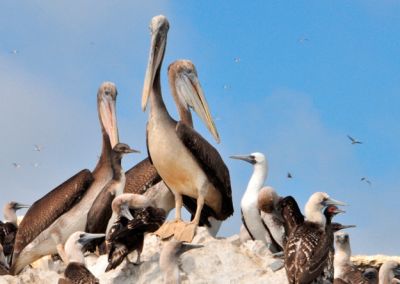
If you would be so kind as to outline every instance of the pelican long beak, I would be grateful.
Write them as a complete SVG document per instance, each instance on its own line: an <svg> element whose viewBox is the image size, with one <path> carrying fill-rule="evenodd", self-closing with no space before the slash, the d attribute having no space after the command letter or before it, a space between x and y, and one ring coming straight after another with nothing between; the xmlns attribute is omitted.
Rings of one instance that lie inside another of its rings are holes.
<svg viewBox="0 0 400 284"><path fill-rule="evenodd" d="M176 88L179 98L184 100L188 106L192 108L200 117L218 144L220 142L220 138L214 122L211 115L208 105L199 81L195 69L194 71L190 73L184 72L180 73L176 78L175 82Z"/></svg>
<svg viewBox="0 0 400 284"><path fill-rule="evenodd" d="M113 148L119 141L116 113L116 100L117 92L116 88L114 84L109 82L104 82L100 87L98 93L98 97L99 113L102 124L110 140L111 148Z"/></svg>
<svg viewBox="0 0 400 284"><path fill-rule="evenodd" d="M251 164L255 164L256 162L255 157L252 155L232 155L234 156L230 156L230 158L235 159L242 160L247 162Z"/></svg>
<svg viewBox="0 0 400 284"><path fill-rule="evenodd" d="M129 209L129 206L127 204L123 204L122 206L121 204L121 208L120 215L128 219L129 220L133 220L133 217Z"/></svg>
<svg viewBox="0 0 400 284"><path fill-rule="evenodd" d="M160 16L153 17L150 24L151 36L151 44L149 56L148 63L145 76L144 84L142 94L142 110L145 111L150 93L151 93L154 81L157 74L159 75L161 64L163 59L166 46L167 36L169 25L167 18L165 16L159 15Z"/></svg>
<svg viewBox="0 0 400 284"><path fill-rule="evenodd" d="M23 204L19 203L16 203L14 207L16 211L17 210L24 208L28 208L32 206L30 205Z"/></svg>
<svg viewBox="0 0 400 284"><path fill-rule="evenodd" d="M325 200L323 205L326 206L332 205L341 206L347 206L347 204L343 202L330 198L326 199L328 200Z"/></svg>
<svg viewBox="0 0 400 284"><path fill-rule="evenodd" d="M91 240L99 238L105 237L105 234L96 234L88 233L84 233L82 234L81 234L79 239L78 240L79 243L83 246L90 242Z"/></svg>

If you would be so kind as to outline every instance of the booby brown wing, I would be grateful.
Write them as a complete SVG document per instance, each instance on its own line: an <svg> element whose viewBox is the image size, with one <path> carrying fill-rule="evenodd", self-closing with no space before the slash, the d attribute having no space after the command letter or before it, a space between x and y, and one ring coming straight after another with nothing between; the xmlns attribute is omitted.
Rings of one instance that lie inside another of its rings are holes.
<svg viewBox="0 0 400 284"><path fill-rule="evenodd" d="M234 209L233 208L231 187L229 171L217 150L199 134L194 129L179 121L176 126L176 133L186 147L193 155L210 181L221 194L222 197L221 212L214 212L216 218L220 220L224 220L233 214ZM187 208L192 213L196 212L196 207L194 208Z"/></svg>
<svg viewBox="0 0 400 284"><path fill-rule="evenodd" d="M125 175L126 181L124 190L124 194L125 193L145 194L146 190L161 181L161 178L152 164L149 158L146 158L127 171L126 171Z"/></svg>
<svg viewBox="0 0 400 284"><path fill-rule="evenodd" d="M291 196L288 196L279 201L278 206L278 212L279 210L284 221L283 224L284 224L286 237L288 237L291 233L296 227L297 226L304 223L304 217L300 210L298 205L295 199Z"/></svg>
<svg viewBox="0 0 400 284"><path fill-rule="evenodd" d="M78 202L83 196L93 181L92 173L86 169L81 171L57 187L35 202L28 210L19 227L16 237L14 248L14 254L21 252L23 248L33 240L44 230L49 226L59 217L66 212Z"/></svg>
<svg viewBox="0 0 400 284"><path fill-rule="evenodd" d="M366 279L361 271L356 266L348 265L343 268L343 275L341 278L342 281L344 281L344 283L353 284L368 284L370 283L368 279Z"/></svg>
<svg viewBox="0 0 400 284"><path fill-rule="evenodd" d="M84 264L75 262L70 262L67 267L64 273L65 277L71 282L69 283L78 284L98 284L99 280L86 268Z"/></svg>

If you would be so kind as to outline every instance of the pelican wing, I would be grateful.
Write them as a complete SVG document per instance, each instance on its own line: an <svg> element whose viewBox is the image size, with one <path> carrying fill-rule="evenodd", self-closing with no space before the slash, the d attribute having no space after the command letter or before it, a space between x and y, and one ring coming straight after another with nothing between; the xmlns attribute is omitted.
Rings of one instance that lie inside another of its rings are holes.
<svg viewBox="0 0 400 284"><path fill-rule="evenodd" d="M124 191L125 193L145 194L146 190L161 181L161 178L152 164L149 158L146 158L127 171L125 174L126 180Z"/></svg>
<svg viewBox="0 0 400 284"><path fill-rule="evenodd" d="M288 196L284 198L278 203L278 209L280 212L284 220L283 225L284 223L286 237L288 237L291 233L296 227L297 226L304 223L304 218L296 201L292 196Z"/></svg>
<svg viewBox="0 0 400 284"><path fill-rule="evenodd" d="M78 202L83 196L93 181L92 173L86 169L81 171L54 189L38 200L30 207L18 228L14 248L14 254L21 252L23 248L39 235L44 230L48 227L59 217L66 212Z"/></svg>
<svg viewBox="0 0 400 284"><path fill-rule="evenodd" d="M73 283L99 284L99 280L86 268L84 264L79 263L75 262L70 262L72 263L69 263L64 273L65 277Z"/></svg>
<svg viewBox="0 0 400 284"><path fill-rule="evenodd" d="M210 181L221 194L223 199L222 202L221 212L215 212L217 219L224 220L233 214L234 209L233 208L231 187L230 180L229 171L217 150L199 134L194 129L181 122L177 122L176 129L177 135L199 163Z"/></svg>

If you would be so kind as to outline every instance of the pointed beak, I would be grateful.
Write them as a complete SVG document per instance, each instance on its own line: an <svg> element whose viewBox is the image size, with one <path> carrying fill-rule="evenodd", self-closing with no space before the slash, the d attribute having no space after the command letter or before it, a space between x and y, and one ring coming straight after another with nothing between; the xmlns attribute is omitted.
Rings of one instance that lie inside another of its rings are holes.
<svg viewBox="0 0 400 284"><path fill-rule="evenodd" d="M197 244L186 243L182 243L180 249L178 251L178 255L180 255L192 249L195 249L204 247L203 245Z"/></svg>
<svg viewBox="0 0 400 284"><path fill-rule="evenodd" d="M85 233L83 234L82 234L78 240L79 243L83 246L90 242L91 240L99 238L105 237L105 234L99 234Z"/></svg>
<svg viewBox="0 0 400 284"><path fill-rule="evenodd" d="M336 200L335 200L331 198L327 198L329 199L325 200L323 205L326 206L332 205L341 206L346 206L347 204L343 202Z"/></svg>
<svg viewBox="0 0 400 284"><path fill-rule="evenodd" d="M133 220L133 217L129 209L129 206L127 204L123 204L121 207L120 215L128 219L129 220Z"/></svg>
<svg viewBox="0 0 400 284"><path fill-rule="evenodd" d="M230 158L235 159L242 160L247 162L251 164L255 164L256 162L254 156L250 155L232 155L234 156L230 156Z"/></svg>
<svg viewBox="0 0 400 284"><path fill-rule="evenodd" d="M175 83L177 91L180 97L182 97L188 105L194 109L194 110L200 117L218 144L220 142L220 138L213 119L210 112L209 107L203 92L202 88L195 72L195 71L188 74L183 72L179 74L176 78Z"/></svg>
<svg viewBox="0 0 400 284"><path fill-rule="evenodd" d="M151 44L149 56L148 63L145 76L144 84L142 94L142 101L141 105L144 112L146 109L148 99L152 90L153 85L156 75L159 70L163 59L166 46L167 37L167 33L169 28L169 24L167 19L163 16L157 16L152 19L150 27L151 31Z"/></svg>
<svg viewBox="0 0 400 284"><path fill-rule="evenodd" d="M103 83L99 90L98 96L99 100L99 113L102 124L110 140L111 148L113 148L119 141L116 113L116 104L115 99L117 92L115 86L108 83ZM110 93L114 93L114 95L110 95Z"/></svg>
<svg viewBox="0 0 400 284"><path fill-rule="evenodd" d="M337 207L334 211L334 214L338 214L345 213L347 212L338 208Z"/></svg>
<svg viewBox="0 0 400 284"><path fill-rule="evenodd" d="M342 225L342 227L341 225L342 229L354 228L357 226L355 225Z"/></svg>
<svg viewBox="0 0 400 284"><path fill-rule="evenodd" d="M140 151L138 150L132 149L134 148L128 148L130 149L126 149L125 152L126 154L133 153L140 153Z"/></svg>
<svg viewBox="0 0 400 284"><path fill-rule="evenodd" d="M20 204L22 203L16 203L15 206L15 210L18 210L24 208L28 208L32 205Z"/></svg>

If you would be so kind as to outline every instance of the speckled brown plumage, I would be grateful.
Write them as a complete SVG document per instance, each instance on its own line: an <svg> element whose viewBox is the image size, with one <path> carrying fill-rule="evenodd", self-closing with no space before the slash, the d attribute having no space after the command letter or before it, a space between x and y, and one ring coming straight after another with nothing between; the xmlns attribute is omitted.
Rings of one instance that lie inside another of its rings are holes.
<svg viewBox="0 0 400 284"><path fill-rule="evenodd" d="M145 194L146 190L161 181L161 177L158 174L154 166L150 162L149 158L146 158L127 171L125 173L126 181L124 191L126 193Z"/></svg>
<svg viewBox="0 0 400 284"><path fill-rule="evenodd" d="M70 262L67 267L64 273L65 277L65 279L60 279L58 283L61 284L67 283L70 284L98 284L99 280L84 266L86 265L76 262Z"/></svg>

